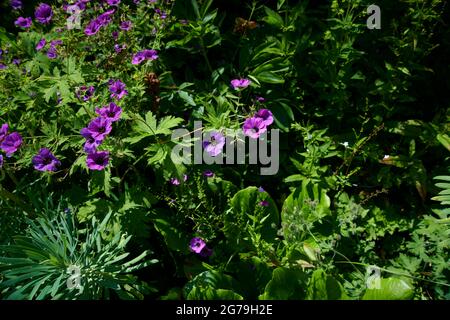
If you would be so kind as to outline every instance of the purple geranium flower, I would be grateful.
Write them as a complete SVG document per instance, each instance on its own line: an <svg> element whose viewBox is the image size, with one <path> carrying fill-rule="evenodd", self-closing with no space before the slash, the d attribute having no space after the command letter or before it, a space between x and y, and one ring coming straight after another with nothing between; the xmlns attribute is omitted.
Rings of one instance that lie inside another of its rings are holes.
<svg viewBox="0 0 450 320"><path fill-rule="evenodd" d="M32 160L35 169L41 171L56 171L57 167L61 165L61 162L51 153L49 149L45 148L41 148L43 149L40 149L39 154L33 157Z"/></svg>
<svg viewBox="0 0 450 320"><path fill-rule="evenodd" d="M244 88L248 87L251 83L252 82L248 79L242 78L240 79L235 79L231 81L231 86L232 84L233 89Z"/></svg>
<svg viewBox="0 0 450 320"><path fill-rule="evenodd" d="M83 101L87 101L92 97L95 90L96 89L92 86L86 87L88 86L81 86L76 92L76 94L77 98L83 100Z"/></svg>
<svg viewBox="0 0 450 320"><path fill-rule="evenodd" d="M0 128L0 143L2 142L8 133L8 131L9 127L7 123L4 123Z"/></svg>
<svg viewBox="0 0 450 320"><path fill-rule="evenodd" d="M108 105L110 106L104 106L102 109L96 108L96 113L100 116L109 120L112 122L118 121L120 118L122 112L122 108L121 108L114 103L112 102Z"/></svg>
<svg viewBox="0 0 450 320"><path fill-rule="evenodd" d="M118 6L120 4L121 0L107 0L107 3L112 6Z"/></svg>
<svg viewBox="0 0 450 320"><path fill-rule="evenodd" d="M122 44L124 45L115 44L114 47L115 52L118 53L119 53L126 48L126 45Z"/></svg>
<svg viewBox="0 0 450 320"><path fill-rule="evenodd" d="M170 184L177 186L181 184L180 183L179 179L175 178L170 178L170 181L169 179ZM186 181L187 181L188 177L188 176L184 174L183 176L183 180Z"/></svg>
<svg viewBox="0 0 450 320"><path fill-rule="evenodd" d="M163 11L158 8L156 8L155 11L160 17L161 19L165 19L167 18L167 14Z"/></svg>
<svg viewBox="0 0 450 320"><path fill-rule="evenodd" d="M130 30L132 26L132 22L130 21L125 21L121 22L121 23L119 27L121 30L128 31Z"/></svg>
<svg viewBox="0 0 450 320"><path fill-rule="evenodd" d="M32 23L32 19L29 17L25 18L21 17L19 17L15 22L14 24L19 27L22 28L27 28L31 27Z"/></svg>
<svg viewBox="0 0 450 320"><path fill-rule="evenodd" d="M15 153L22 143L22 138L20 134L16 132L14 132L6 136L1 144L0 148L5 152L7 157L11 157L12 154Z"/></svg>
<svg viewBox="0 0 450 320"><path fill-rule="evenodd" d="M203 257L207 257L212 255L213 251L207 247L205 242L202 238L196 237L195 237L191 239L190 244L189 246L191 251L196 253Z"/></svg>
<svg viewBox="0 0 450 320"><path fill-rule="evenodd" d="M214 157L220 154L225 144L225 137L219 132L213 131L210 136L210 140L203 141L203 147L210 156Z"/></svg>
<svg viewBox="0 0 450 320"><path fill-rule="evenodd" d="M96 20L100 25L101 26L105 26L109 24L112 20L111 15L116 11L113 9L105 12L98 16Z"/></svg>
<svg viewBox="0 0 450 320"><path fill-rule="evenodd" d="M13 10L17 10L22 9L22 2L19 0L10 0L10 4Z"/></svg>
<svg viewBox="0 0 450 320"><path fill-rule="evenodd" d="M141 62L145 60L145 54L144 56L143 52L139 52L135 54L132 59L132 64L137 65L141 63Z"/></svg>
<svg viewBox="0 0 450 320"><path fill-rule="evenodd" d="M94 19L89 22L84 31L84 32L87 36L91 36L96 34L100 29L101 28L101 24L99 23L97 19Z"/></svg>
<svg viewBox="0 0 450 320"><path fill-rule="evenodd" d="M36 8L35 13L35 17L37 21L43 24L47 24L50 23L51 19L52 19L53 13L51 6L45 3L42 3Z"/></svg>
<svg viewBox="0 0 450 320"><path fill-rule="evenodd" d="M266 126L263 119L261 118L252 117L245 120L243 127L243 131L245 135L249 136L249 137L257 139L263 133L267 130Z"/></svg>
<svg viewBox="0 0 450 320"><path fill-rule="evenodd" d="M7 65L6 65L2 63L0 63L0 70L3 70L7 68Z"/></svg>
<svg viewBox="0 0 450 320"><path fill-rule="evenodd" d="M111 132L112 128L112 122L108 119L101 117L97 117L90 122L87 128L91 133L93 138L98 141L103 141L110 132Z"/></svg>
<svg viewBox="0 0 450 320"><path fill-rule="evenodd" d="M265 190L263 187L259 187L258 190L261 194L262 193L266 191Z"/></svg>
<svg viewBox="0 0 450 320"><path fill-rule="evenodd" d="M191 239L190 244L190 250L194 252L199 254L206 246L206 244L204 240L198 237L195 237Z"/></svg>
<svg viewBox="0 0 450 320"><path fill-rule="evenodd" d="M99 151L97 152L89 153L87 157L87 159L86 163L89 169L94 170L102 170L108 165L109 161L109 152L107 151Z"/></svg>
<svg viewBox="0 0 450 320"><path fill-rule="evenodd" d="M203 173L204 176L210 178L208 177L212 177L214 176L214 172L208 169L207 171L206 169Z"/></svg>
<svg viewBox="0 0 450 320"><path fill-rule="evenodd" d="M47 52L47 57L51 59L55 59L57 57L57 53L56 48L57 47L51 46Z"/></svg>
<svg viewBox="0 0 450 320"><path fill-rule="evenodd" d="M4 159L3 160L3 155L0 154L0 169L3 165Z"/></svg>
<svg viewBox="0 0 450 320"><path fill-rule="evenodd" d="M117 40L119 36L119 32L117 31L113 31L112 34L113 39L116 41Z"/></svg>
<svg viewBox="0 0 450 320"><path fill-rule="evenodd" d="M260 118L261 118L266 126L268 126L272 124L274 120L273 117L273 115L271 111L267 109L260 109L255 115L255 117Z"/></svg>
<svg viewBox="0 0 450 320"><path fill-rule="evenodd" d="M62 45L63 43L63 41L61 40L52 40L50 44L50 46L55 47L58 45Z"/></svg>
<svg viewBox="0 0 450 320"><path fill-rule="evenodd" d="M91 153L96 152L97 148L102 142L102 141L97 140L92 136L92 132L87 128L83 128L80 133L86 140L86 141L83 148L86 153Z"/></svg>
<svg viewBox="0 0 450 320"><path fill-rule="evenodd" d="M156 60L158 57L157 51L153 49L145 49L147 50L143 50L144 55L146 59L151 60Z"/></svg>
<svg viewBox="0 0 450 320"><path fill-rule="evenodd" d="M118 100L120 100L123 96L128 94L128 91L124 88L126 88L125 84L119 80L114 81L114 80L111 79L109 82L109 89L112 94L111 93L111 98L115 98Z"/></svg>
<svg viewBox="0 0 450 320"><path fill-rule="evenodd" d="M132 64L138 65L139 64L145 60L154 60L158 58L158 55L156 50L150 49L146 49L144 50L139 52L134 55L132 59Z"/></svg>
<svg viewBox="0 0 450 320"><path fill-rule="evenodd" d="M46 45L46 40L47 39L43 38L37 43L36 48L36 50L39 51Z"/></svg>
<svg viewBox="0 0 450 320"><path fill-rule="evenodd" d="M21 60L16 58L12 60L12 63L18 66L20 64Z"/></svg>

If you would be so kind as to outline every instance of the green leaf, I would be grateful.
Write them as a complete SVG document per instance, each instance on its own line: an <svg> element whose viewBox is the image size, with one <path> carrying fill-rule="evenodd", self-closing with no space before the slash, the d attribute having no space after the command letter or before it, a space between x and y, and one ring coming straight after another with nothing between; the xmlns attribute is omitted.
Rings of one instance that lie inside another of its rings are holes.
<svg viewBox="0 0 450 320"><path fill-rule="evenodd" d="M304 299L306 293L305 290L307 282L308 277L302 270L298 269L290 269L283 267L279 267L273 271L272 277L271 281L267 285L264 294L259 297L259 299L264 300L281 300Z"/></svg>
<svg viewBox="0 0 450 320"><path fill-rule="evenodd" d="M265 6L264 8L266 15L266 17L264 17L264 21L269 24L279 28L283 27L284 23L284 22L280 15L274 11L269 8Z"/></svg>
<svg viewBox="0 0 450 320"><path fill-rule="evenodd" d="M239 240L241 231L246 229L246 224L253 223L258 230L263 240L273 242L277 234L277 227L279 224L279 213L275 203L267 192L259 192L258 187L249 187L236 193L231 200L232 212L225 216L224 229L226 236L237 241ZM260 201L267 201L269 206L262 206ZM252 216L254 221L249 218Z"/></svg>
<svg viewBox="0 0 450 320"><path fill-rule="evenodd" d="M378 289L375 288L367 289L365 293L362 298L362 300L407 300L412 298L414 294L414 289L412 283L408 279L391 277L389 278L380 278L380 288Z"/></svg>
<svg viewBox="0 0 450 320"><path fill-rule="evenodd" d="M327 275L323 269L318 269L313 273L308 286L306 300L342 300L348 298L341 284L335 279L331 276Z"/></svg>
<svg viewBox="0 0 450 320"><path fill-rule="evenodd" d="M178 91L178 93L179 97L187 103L187 104L192 106L196 106L196 104L192 96L193 95L191 95L185 91Z"/></svg>
<svg viewBox="0 0 450 320"><path fill-rule="evenodd" d="M161 218L157 218L152 220L157 231L163 236L166 243L169 248L175 251L181 252L185 254L189 253L188 246L189 248L189 238L177 228L175 223L166 219Z"/></svg>
<svg viewBox="0 0 450 320"><path fill-rule="evenodd" d="M261 82L273 84L281 84L285 82L284 78L272 72L268 71L263 71L263 72L253 75L256 78Z"/></svg>
<svg viewBox="0 0 450 320"><path fill-rule="evenodd" d="M235 292L234 291L238 284L231 276L219 272L217 271L209 270L201 273L185 285L184 292L187 300L241 300L244 298Z"/></svg>
<svg viewBox="0 0 450 320"><path fill-rule="evenodd" d="M444 134L438 134L437 136L437 140L449 151L450 151L450 137L448 135Z"/></svg>

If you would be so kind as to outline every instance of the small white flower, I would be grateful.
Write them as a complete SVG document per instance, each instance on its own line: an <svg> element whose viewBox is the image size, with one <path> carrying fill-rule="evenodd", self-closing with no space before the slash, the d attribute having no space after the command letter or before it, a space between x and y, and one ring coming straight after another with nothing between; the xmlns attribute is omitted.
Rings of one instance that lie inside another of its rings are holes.
<svg viewBox="0 0 450 320"><path fill-rule="evenodd" d="M390 156L388 155L384 155L384 156L383 160L387 160Z"/></svg>

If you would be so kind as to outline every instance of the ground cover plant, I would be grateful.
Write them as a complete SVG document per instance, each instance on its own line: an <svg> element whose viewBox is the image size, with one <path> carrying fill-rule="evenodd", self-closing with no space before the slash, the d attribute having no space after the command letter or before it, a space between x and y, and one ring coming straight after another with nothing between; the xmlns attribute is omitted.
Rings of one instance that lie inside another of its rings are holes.
<svg viewBox="0 0 450 320"><path fill-rule="evenodd" d="M0 3L0 299L237 299L250 300L382 299L449 300L450 111L450 37L448 0L380 0L375 3L364 0L300 1L278 0L113 0L25 1L13 0Z"/></svg>

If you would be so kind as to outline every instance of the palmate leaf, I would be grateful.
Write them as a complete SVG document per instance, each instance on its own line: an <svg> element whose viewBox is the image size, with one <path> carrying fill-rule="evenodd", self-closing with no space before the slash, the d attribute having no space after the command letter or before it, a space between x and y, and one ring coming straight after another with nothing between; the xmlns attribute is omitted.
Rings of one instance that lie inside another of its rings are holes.
<svg viewBox="0 0 450 320"><path fill-rule="evenodd" d="M149 137L155 137L158 135L169 135L172 133L172 129L179 125L184 119L168 116L163 118L158 122L156 118L150 110L145 116L145 120L141 115L135 115L134 118L135 122L133 127L134 135L123 140L132 144L137 143L143 139Z"/></svg>

